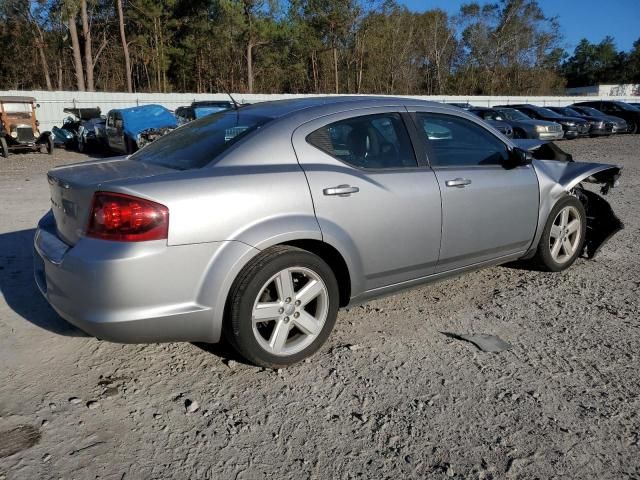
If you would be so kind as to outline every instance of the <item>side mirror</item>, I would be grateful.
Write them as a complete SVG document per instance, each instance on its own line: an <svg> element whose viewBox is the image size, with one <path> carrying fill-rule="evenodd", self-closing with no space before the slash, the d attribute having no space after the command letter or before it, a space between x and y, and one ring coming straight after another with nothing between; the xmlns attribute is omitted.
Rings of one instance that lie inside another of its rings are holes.
<svg viewBox="0 0 640 480"><path fill-rule="evenodd" d="M523 166L531 164L533 159L533 155L528 151L515 147L509 151L508 159L504 163L505 168L514 168L519 166Z"/></svg>

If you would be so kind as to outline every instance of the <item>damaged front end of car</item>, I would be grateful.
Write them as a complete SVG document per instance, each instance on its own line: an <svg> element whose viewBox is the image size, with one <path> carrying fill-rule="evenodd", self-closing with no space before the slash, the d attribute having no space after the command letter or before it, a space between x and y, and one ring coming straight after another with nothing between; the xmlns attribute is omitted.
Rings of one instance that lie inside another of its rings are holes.
<svg viewBox="0 0 640 480"><path fill-rule="evenodd" d="M138 149L142 148L147 144L161 137L174 130L174 127L164 127L160 128L152 128L146 129L142 131L136 135L136 142Z"/></svg>
<svg viewBox="0 0 640 480"><path fill-rule="evenodd" d="M587 220L585 245L583 254L586 258L593 259L605 243L620 230L624 228L624 224L615 214L609 203L602 197L619 184L622 167L615 165L569 161L547 160L534 160L533 164L539 179L541 190L541 213L545 211L545 218L562 195L568 194L573 195L581 201L585 209ZM588 185L600 185L600 195L588 187Z"/></svg>

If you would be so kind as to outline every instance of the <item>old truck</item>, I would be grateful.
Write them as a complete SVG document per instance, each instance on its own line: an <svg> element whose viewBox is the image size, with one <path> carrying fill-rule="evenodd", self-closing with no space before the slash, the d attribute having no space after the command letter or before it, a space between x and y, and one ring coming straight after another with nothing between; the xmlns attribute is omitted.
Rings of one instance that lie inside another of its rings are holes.
<svg viewBox="0 0 640 480"><path fill-rule="evenodd" d="M37 105L34 97L20 96L0 96L0 156L7 157L10 152L21 151L45 151L49 154L53 154L54 142L53 135L49 132L39 133L39 121L35 118Z"/></svg>

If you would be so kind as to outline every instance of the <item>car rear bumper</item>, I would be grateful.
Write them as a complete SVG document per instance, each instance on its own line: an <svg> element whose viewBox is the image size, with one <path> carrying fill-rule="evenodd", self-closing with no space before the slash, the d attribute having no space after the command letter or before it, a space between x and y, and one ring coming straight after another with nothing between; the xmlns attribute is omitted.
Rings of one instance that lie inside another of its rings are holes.
<svg viewBox="0 0 640 480"><path fill-rule="evenodd" d="M105 340L124 343L151 343L167 341L190 341L215 342L219 340L222 318L215 318L213 305L206 303L210 297L201 293L216 252L227 241L168 247L164 241L136 242L132 243L114 242L82 237L72 248L56 236L52 215L48 214L40 221L34 240L34 277L40 291L51 305L64 319L89 334Z"/></svg>

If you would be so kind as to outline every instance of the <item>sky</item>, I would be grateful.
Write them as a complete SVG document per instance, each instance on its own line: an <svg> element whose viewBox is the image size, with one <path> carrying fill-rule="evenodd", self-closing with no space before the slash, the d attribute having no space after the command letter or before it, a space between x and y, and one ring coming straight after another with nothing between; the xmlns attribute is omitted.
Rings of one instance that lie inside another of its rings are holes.
<svg viewBox="0 0 640 480"><path fill-rule="evenodd" d="M593 43L598 43L607 35L614 37L618 49L627 51L631 49L633 42L640 37L640 0L537 0L546 16L557 16L564 36L563 47L571 53L582 38L586 38ZM422 11L434 8L440 8L450 13L457 13L462 4L468 3L472 0L399 0L399 3L406 5L412 11ZM484 0L479 0L479 3L494 3Z"/></svg>

